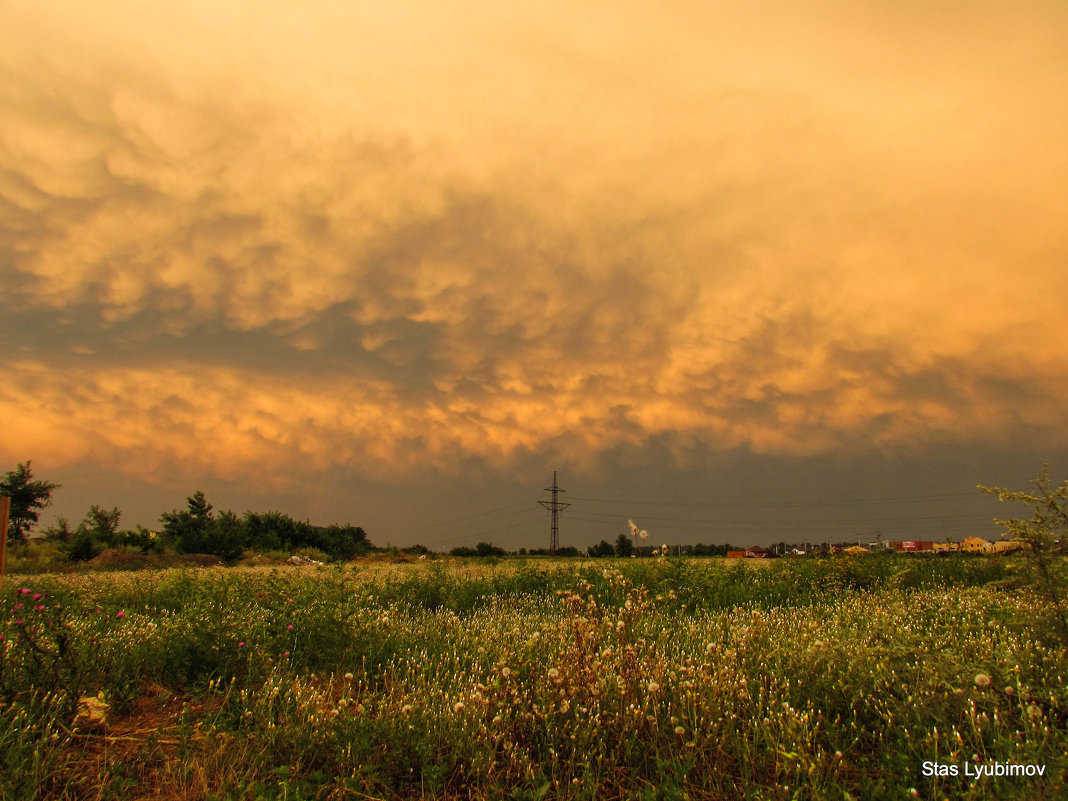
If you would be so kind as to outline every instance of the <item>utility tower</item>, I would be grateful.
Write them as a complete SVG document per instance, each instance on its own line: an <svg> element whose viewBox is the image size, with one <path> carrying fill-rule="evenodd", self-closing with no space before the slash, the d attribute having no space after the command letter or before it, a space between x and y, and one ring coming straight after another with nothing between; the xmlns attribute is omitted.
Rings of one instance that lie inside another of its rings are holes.
<svg viewBox="0 0 1068 801"><path fill-rule="evenodd" d="M551 493L551 501L539 501L539 504L551 511L551 534L550 553L555 554L559 548L559 524L558 519L559 511L568 508L571 504L558 501L558 493L566 492L558 487L556 470L554 471L552 488L543 488Z"/></svg>

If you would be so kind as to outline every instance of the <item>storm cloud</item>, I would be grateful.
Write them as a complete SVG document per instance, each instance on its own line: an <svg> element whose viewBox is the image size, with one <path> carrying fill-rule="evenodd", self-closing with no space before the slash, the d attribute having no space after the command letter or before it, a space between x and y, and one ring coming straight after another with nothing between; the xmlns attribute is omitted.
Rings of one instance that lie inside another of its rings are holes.
<svg viewBox="0 0 1068 801"><path fill-rule="evenodd" d="M491 3L400 3L383 10L322 1L288 11L252 3L117 3L3 7L0 38L0 273L5 295L0 413L7 424L0 455L63 470L93 465L150 482L252 481L284 491L305 491L330 470L395 487L470 470L508 471L563 462L603 482L609 454L647 452L661 469L692 470L696 455L742 450L770 457L863 459L874 451L918 459L935 449L1067 448L1062 401L1068 394L1068 354L1063 305L1068 247L1068 58L1062 45L1068 14L1058 3L928 5L824 2L795 13L768 2L728 10L700 4L504 8Z"/></svg>

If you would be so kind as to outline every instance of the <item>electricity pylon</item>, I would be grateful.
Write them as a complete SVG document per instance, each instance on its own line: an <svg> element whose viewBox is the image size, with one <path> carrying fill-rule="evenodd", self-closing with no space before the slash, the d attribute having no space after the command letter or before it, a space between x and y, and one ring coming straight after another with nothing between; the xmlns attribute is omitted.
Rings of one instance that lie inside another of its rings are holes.
<svg viewBox="0 0 1068 801"><path fill-rule="evenodd" d="M558 501L558 493L566 492L558 487L556 470L554 471L552 488L543 488L551 493L551 501L539 501L539 504L551 511L551 532L550 553L555 555L559 547L559 511L568 508L571 504Z"/></svg>

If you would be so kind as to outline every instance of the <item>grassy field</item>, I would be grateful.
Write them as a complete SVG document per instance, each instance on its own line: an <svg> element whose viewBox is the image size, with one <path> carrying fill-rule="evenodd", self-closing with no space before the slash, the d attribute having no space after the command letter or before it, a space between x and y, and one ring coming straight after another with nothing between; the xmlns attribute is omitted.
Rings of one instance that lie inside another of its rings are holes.
<svg viewBox="0 0 1068 801"><path fill-rule="evenodd" d="M0 794L1 798L346 799L696 799L1063 798L1068 777L1068 651L1047 634L1044 603L1022 586L1011 561L981 557L888 557L776 561L759 570L725 566L722 560L600 560L584 563L534 561L460 566L444 563L331 567L179 570L9 577L0 602ZM1043 776L976 776L982 767L1041 765ZM925 776L924 763L955 766L957 776Z"/></svg>

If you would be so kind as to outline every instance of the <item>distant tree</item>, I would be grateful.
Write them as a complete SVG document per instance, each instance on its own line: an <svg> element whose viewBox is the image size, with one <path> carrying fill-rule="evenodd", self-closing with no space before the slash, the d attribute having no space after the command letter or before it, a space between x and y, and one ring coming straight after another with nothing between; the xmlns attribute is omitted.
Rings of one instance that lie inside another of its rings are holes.
<svg viewBox="0 0 1068 801"><path fill-rule="evenodd" d="M51 504L53 490L58 489L60 485L45 481L34 481L30 459L24 464L19 463L16 469L8 472L0 481L0 494L10 497L8 542L13 544L24 542L33 526L39 521L39 511Z"/></svg>
<svg viewBox="0 0 1068 801"><path fill-rule="evenodd" d="M315 548L324 552L333 559L347 559L370 552L374 548L362 527L346 525L315 526L306 521L299 521L280 511L256 513L250 511L245 513L243 521L247 547L258 550L283 550L290 551L304 547Z"/></svg>
<svg viewBox="0 0 1068 801"><path fill-rule="evenodd" d="M634 551L634 546L630 538L625 534L620 534L617 538L615 545L615 555L621 557L628 557L632 555Z"/></svg>
<svg viewBox="0 0 1068 801"><path fill-rule="evenodd" d="M161 515L165 536L172 541L180 552L216 555L225 561L233 561L240 557L246 545L246 532L242 519L229 510L222 512L216 517L203 492L199 491L187 499L187 510L177 510Z"/></svg>
<svg viewBox="0 0 1068 801"><path fill-rule="evenodd" d="M466 546L459 546L449 550L449 555L456 557L467 557L476 556L478 552L474 549Z"/></svg>
<svg viewBox="0 0 1068 801"><path fill-rule="evenodd" d="M177 510L161 514L161 520L165 536L172 541L179 551L185 553L208 553L203 548L207 546L208 530L214 521L213 506L207 501L203 492L198 490L187 499L187 510Z"/></svg>
<svg viewBox="0 0 1068 801"><path fill-rule="evenodd" d="M71 529L69 522L63 518L58 518L55 524L43 532L48 540L56 543L60 552L72 561L89 561L107 548L112 548L126 543L129 532L120 532L119 525L121 514L118 508L106 509L97 505L93 505L76 529Z"/></svg>
<svg viewBox="0 0 1068 801"><path fill-rule="evenodd" d="M557 550L556 556L561 557L576 557L581 556L581 552L574 546L565 546Z"/></svg>
<svg viewBox="0 0 1068 801"><path fill-rule="evenodd" d="M502 556L506 555L506 551L504 549L485 542L479 542L476 547L476 555L484 557L495 556Z"/></svg>
<svg viewBox="0 0 1068 801"><path fill-rule="evenodd" d="M245 541L244 530L241 519L233 511L225 510L218 515L208 529L207 549L203 552L212 554L227 562L232 562L241 557L245 547Z"/></svg>
<svg viewBox="0 0 1068 801"><path fill-rule="evenodd" d="M612 544L602 539L599 543L588 548L588 554L592 557L610 557L615 555L616 551Z"/></svg>
<svg viewBox="0 0 1068 801"><path fill-rule="evenodd" d="M97 505L93 505L78 529L87 531L93 539L107 548L114 548L121 544L125 536L119 531L119 522L121 514L118 508L107 510Z"/></svg>
<svg viewBox="0 0 1068 801"><path fill-rule="evenodd" d="M55 523L51 526L43 530L42 533L46 540L59 544L70 541L75 534L75 530L71 528L69 521L64 517L57 517Z"/></svg>

